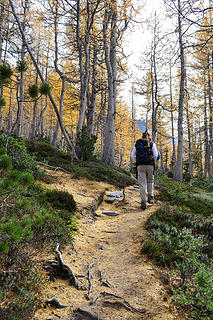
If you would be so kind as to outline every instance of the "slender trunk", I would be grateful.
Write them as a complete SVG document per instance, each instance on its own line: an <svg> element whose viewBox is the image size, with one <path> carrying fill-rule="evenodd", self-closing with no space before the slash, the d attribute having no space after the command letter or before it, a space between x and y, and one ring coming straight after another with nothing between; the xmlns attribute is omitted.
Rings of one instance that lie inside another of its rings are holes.
<svg viewBox="0 0 213 320"><path fill-rule="evenodd" d="M151 59L151 98L152 114L152 127L153 129L153 124L154 120L153 116L155 112L155 102L154 95L155 97L154 90L154 82L153 67L153 56ZM146 129L148 129L148 112L147 110L146 117ZM152 133L153 135L153 132Z"/></svg>
<svg viewBox="0 0 213 320"><path fill-rule="evenodd" d="M64 96L66 88L66 80L63 76L61 79L62 83L62 87L60 97L60 101L59 105L60 107L59 111L61 119L63 116L63 108ZM56 146L57 140L59 128L59 122L58 120L53 134L52 144L55 148Z"/></svg>
<svg viewBox="0 0 213 320"><path fill-rule="evenodd" d="M116 47L117 35L117 0L113 0L112 3L111 12L109 11L109 7L105 8L105 14L103 31L104 41L105 60L107 68L108 90L108 104L107 117L105 127L104 137L103 154L102 158L103 162L109 165L115 165L115 153L114 149L115 127L116 105L117 71ZM111 24L110 45L108 42L107 34L108 32L109 20L111 17Z"/></svg>
<svg viewBox="0 0 213 320"><path fill-rule="evenodd" d="M36 99L34 103L33 112L33 118L31 123L30 134L30 140L32 140L32 142L35 138L37 123L38 104L38 100ZM38 83L38 73L36 73L36 86Z"/></svg>
<svg viewBox="0 0 213 320"><path fill-rule="evenodd" d="M191 125L190 116L189 107L190 109L189 102L189 98L187 95L186 110L187 127L188 141L188 154L189 168L189 172L191 179L193 176L193 171L192 154L192 141L191 135L192 137L191 130ZM187 78L185 82L186 90L187 88Z"/></svg>
<svg viewBox="0 0 213 320"><path fill-rule="evenodd" d="M181 9L181 0L178 0L178 23L179 37L180 59L181 66L180 71L181 69L180 82L179 100L178 109L178 139L177 156L177 160L174 179L178 181L182 181L183 179L183 109L184 101L185 79L186 78L185 71L185 66L184 51L182 34Z"/></svg>
<svg viewBox="0 0 213 320"><path fill-rule="evenodd" d="M209 114L209 146L210 164L210 177L212 177L213 175L213 115L212 96L212 88L211 69L211 65L213 68L213 63L211 60L211 56L208 56L208 72L207 77L208 75L207 82L207 92L208 96Z"/></svg>
<svg viewBox="0 0 213 320"><path fill-rule="evenodd" d="M97 59L97 50L96 45L94 45L93 50L93 59L92 82L92 90L91 97L89 103L87 117L87 134L90 138L91 135L94 135L94 127L95 113L96 95L96 91L97 73L96 69Z"/></svg>
<svg viewBox="0 0 213 320"><path fill-rule="evenodd" d="M17 122L16 134L17 136L21 136L22 134L22 130L23 116L23 112L24 94L24 72L21 72L21 76L19 84L19 103L18 121ZM24 45L23 48L21 58L22 62L24 59Z"/></svg>
<svg viewBox="0 0 213 320"><path fill-rule="evenodd" d="M12 124L12 98L13 94L12 92L12 88L10 88L9 104L9 107L7 119L7 132L10 132Z"/></svg>
<svg viewBox="0 0 213 320"><path fill-rule="evenodd" d="M160 105L160 103L158 99L158 79L157 75L156 60L156 51L155 36L157 35L154 35L154 40L153 57L153 62L154 80L154 97L156 105L152 113L152 139L154 143L157 131L157 115L158 109Z"/></svg>
<svg viewBox="0 0 213 320"><path fill-rule="evenodd" d="M21 72L19 86L20 90L19 101L19 109L17 122L16 133L17 136L21 136L22 134L23 117L24 99L24 89L25 77L24 72ZM26 22L26 17L29 6L28 7L29 3L28 0L25 0L24 5L23 19L22 26L23 33L25 34ZM25 44L23 38L22 40L22 44L21 55L20 60L23 61L25 60Z"/></svg>
<svg viewBox="0 0 213 320"><path fill-rule="evenodd" d="M176 166L176 154L175 141L174 124L173 106L173 101L172 84L172 76L171 63L170 65L170 106L171 110L170 108L171 116L171 123L172 143L173 153L172 151L173 157L172 155L173 163L173 171ZM174 172L173 173L174 175Z"/></svg>
<svg viewBox="0 0 213 320"><path fill-rule="evenodd" d="M200 119L199 121L199 145L200 153L199 151L200 157L200 174L202 178L203 175L203 156L202 141L201 126Z"/></svg>
<svg viewBox="0 0 213 320"><path fill-rule="evenodd" d="M90 66L89 51L88 44L89 46L90 32L89 24L90 22L90 5L88 0L87 1L87 19L86 24L87 22L85 37L83 42L81 35L80 20L81 13L80 12L80 0L78 0L77 3L77 26L76 30L77 32L76 37L77 35L77 41L79 57L79 61L80 81L80 103L79 116L76 131L76 135L81 131L85 120L85 116L87 100L87 96L89 83L89 70ZM84 45L85 61L85 65L83 61L83 47Z"/></svg>
<svg viewBox="0 0 213 320"><path fill-rule="evenodd" d="M193 173L192 156L192 151L191 134L191 128L189 112L188 107L189 107L187 102L186 116L187 118L187 126L188 142L188 152L189 168L189 173L191 177L193 177Z"/></svg>
<svg viewBox="0 0 213 320"><path fill-rule="evenodd" d="M5 8L3 4L1 4L0 11L0 64L2 63L3 49L3 28L4 12ZM2 128L2 108L0 108L0 131ZM3 85L0 89L0 95L2 99L3 96Z"/></svg>
<svg viewBox="0 0 213 320"><path fill-rule="evenodd" d="M204 170L204 174L205 178L209 178L210 176L210 153L208 132L208 128L207 111L207 98L206 85L205 72L204 75L204 145L205 157Z"/></svg>

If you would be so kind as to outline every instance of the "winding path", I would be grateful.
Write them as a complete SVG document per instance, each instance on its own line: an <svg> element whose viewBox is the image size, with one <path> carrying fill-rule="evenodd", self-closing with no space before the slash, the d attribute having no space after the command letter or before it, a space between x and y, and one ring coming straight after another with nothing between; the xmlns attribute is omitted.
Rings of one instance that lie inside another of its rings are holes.
<svg viewBox="0 0 213 320"><path fill-rule="evenodd" d="M62 309L56 309L50 306L38 310L35 316L38 320L51 319L76 320L80 319L125 320L147 319L160 320L176 320L175 311L166 288L160 279L161 270L154 265L148 259L141 251L145 235L145 224L148 217L156 210L156 205L150 205L144 212L140 208L140 200L139 193L132 188L126 188L126 202L116 206L103 201L98 208L93 216L87 212L81 217L79 232L75 235L74 248L68 247L62 250L64 262L70 266L80 282L88 288L90 283L90 292L76 289L68 284L67 280L57 280L49 284L44 293L46 300L55 297L63 304L70 306ZM98 195L104 186L109 190L111 186L91 182L89 187L84 180L81 187ZM119 212L118 216L108 216L101 214L105 209ZM76 194L83 195L80 191L80 180L76 189ZM75 190L70 188L71 182L69 178L69 190L75 196ZM80 197L76 200L80 203ZM64 183L63 188L68 184Z"/></svg>

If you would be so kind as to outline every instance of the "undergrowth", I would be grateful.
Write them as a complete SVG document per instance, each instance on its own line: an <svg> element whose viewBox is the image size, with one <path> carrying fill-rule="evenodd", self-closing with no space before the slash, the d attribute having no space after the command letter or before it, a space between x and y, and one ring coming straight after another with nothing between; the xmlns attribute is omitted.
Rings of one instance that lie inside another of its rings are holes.
<svg viewBox="0 0 213 320"><path fill-rule="evenodd" d="M42 139L36 142L30 142L14 136L9 137L8 144L4 135L0 135L0 283L1 287L0 298L0 318L10 320L27 320L31 319L35 309L41 306L42 302L41 291L49 280L43 269L34 259L34 250L45 248L51 250L55 249L56 242L63 246L73 240L73 235L78 228L75 213L78 209L75 201L72 195L64 191L53 190L44 186L40 180L51 184L51 178L38 168L37 162L43 162L50 165L63 168L70 172L72 178L86 178L91 180L102 181L121 187L133 184L137 181L126 171L120 168L107 166L95 159L92 155L95 136L87 149L82 147L85 136L79 137L79 145L82 159L87 161L77 161L71 164L70 152L62 152L53 148L48 141Z"/></svg>
<svg viewBox="0 0 213 320"><path fill-rule="evenodd" d="M126 186L136 184L136 179L132 177L130 173L126 170L122 168L116 167L108 166L99 160L92 158L91 156L85 161L78 160L71 163L71 158L69 153L62 152L53 148L47 141L41 141L33 142L27 141L25 142L28 152L32 153L37 161L42 162L55 167L61 167L71 173L72 178L77 179L81 178L85 178L89 180L100 181L106 182L121 188Z"/></svg>
<svg viewBox="0 0 213 320"><path fill-rule="evenodd" d="M156 180L158 185L159 192L158 199L163 201L161 206L149 219L147 223L147 237L143 247L143 251L158 264L165 267L168 271L170 289L174 300L178 305L179 310L183 311L185 319L213 319L213 246L213 194L205 191L209 191L209 186L202 189L200 184L196 183L189 185L182 184L160 175Z"/></svg>
<svg viewBox="0 0 213 320"><path fill-rule="evenodd" d="M26 155L26 151L21 142L12 138L8 147L9 153L3 146L0 150L0 283L1 287L0 296L0 318L10 320L31 319L34 312L42 303L41 291L48 279L43 269L34 260L30 253L29 247L32 252L36 249L44 247L52 250L58 241L62 245L71 242L73 237L73 233L77 230L77 224L74 214L77 209L76 203L71 195L65 192L60 192L43 188L39 183L35 183L34 177L37 173L35 166L35 160L28 155ZM30 164L26 164L29 160Z"/></svg>

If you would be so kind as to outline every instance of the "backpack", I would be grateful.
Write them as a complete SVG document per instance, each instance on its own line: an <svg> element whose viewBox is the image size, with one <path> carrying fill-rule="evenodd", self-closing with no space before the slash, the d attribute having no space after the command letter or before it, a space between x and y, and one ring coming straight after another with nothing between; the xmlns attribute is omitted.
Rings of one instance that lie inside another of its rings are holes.
<svg viewBox="0 0 213 320"><path fill-rule="evenodd" d="M154 161L153 152L152 150L153 142L148 143L148 142L149 141L140 139L136 142L135 146L136 148L136 166L139 165L143 164L144 165L154 165Z"/></svg>

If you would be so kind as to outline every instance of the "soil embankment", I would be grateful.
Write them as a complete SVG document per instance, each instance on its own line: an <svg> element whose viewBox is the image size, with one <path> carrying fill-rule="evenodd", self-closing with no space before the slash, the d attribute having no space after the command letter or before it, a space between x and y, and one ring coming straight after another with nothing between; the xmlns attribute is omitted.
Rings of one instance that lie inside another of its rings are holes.
<svg viewBox="0 0 213 320"><path fill-rule="evenodd" d="M64 173L56 187L73 193L82 214L79 223L79 231L75 236L74 245L61 249L64 262L71 268L81 285L86 287L86 290L78 290L66 280L56 280L48 285L44 293L44 299L57 298L60 303L68 307L59 309L48 305L36 312L35 316L37 320L52 319L75 320L79 319L132 320L136 319L171 320L177 319L168 294L165 287L160 279L160 270L150 262L146 256L141 253L142 246L145 236L145 224L148 218L156 210L156 205L150 205L144 212L140 208L140 198L139 193L135 188L127 187L125 191L125 201L118 204L110 204L105 202L105 197L96 210L94 210L101 198L104 188L107 194L116 189L107 184L84 180L73 180ZM120 214L114 216L109 216L102 213L105 211L112 211ZM53 259L53 256L45 257L41 255L41 259ZM94 211L92 215L89 211Z"/></svg>

